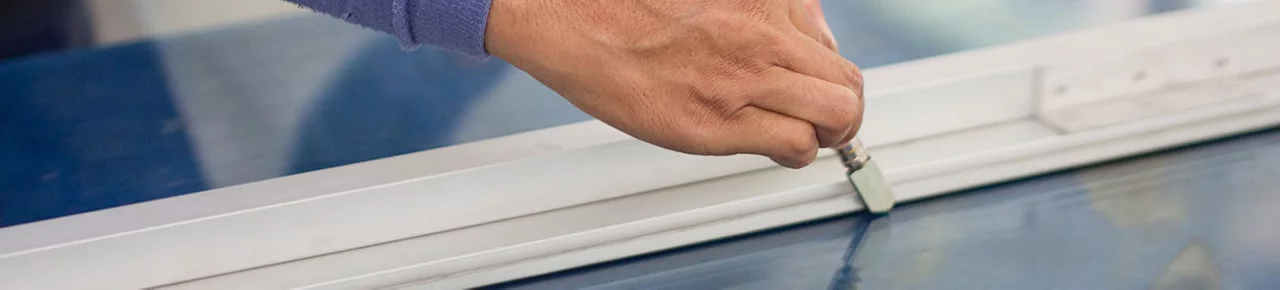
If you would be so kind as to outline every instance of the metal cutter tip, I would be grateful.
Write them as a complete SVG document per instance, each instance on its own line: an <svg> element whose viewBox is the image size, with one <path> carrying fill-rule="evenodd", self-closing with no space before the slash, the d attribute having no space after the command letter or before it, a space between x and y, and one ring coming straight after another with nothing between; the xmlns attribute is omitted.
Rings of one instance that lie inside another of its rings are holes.
<svg viewBox="0 0 1280 290"><path fill-rule="evenodd" d="M860 141L856 138L848 144L837 149L838 154L847 170L846 174L849 181L855 189L857 194L871 213L882 214L889 212L894 206L895 200L889 184L875 161L867 153Z"/></svg>

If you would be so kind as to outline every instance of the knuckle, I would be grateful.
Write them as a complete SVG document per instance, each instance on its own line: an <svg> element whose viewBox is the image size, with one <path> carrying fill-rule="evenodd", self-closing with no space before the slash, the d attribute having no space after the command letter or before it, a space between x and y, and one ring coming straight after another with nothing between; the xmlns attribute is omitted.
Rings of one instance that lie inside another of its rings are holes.
<svg viewBox="0 0 1280 290"><path fill-rule="evenodd" d="M721 55L727 56L736 60L760 63L772 63L783 51L788 40L786 33L782 30L769 25L766 16L740 15L712 17L706 21L709 37L722 52Z"/></svg>
<svg viewBox="0 0 1280 290"><path fill-rule="evenodd" d="M852 63L846 60L846 69L843 70L843 78L847 83L848 86L856 91L861 91L863 84L863 77L858 67Z"/></svg>
<svg viewBox="0 0 1280 290"><path fill-rule="evenodd" d="M781 31L767 26L759 25L751 25L745 29L741 24L733 23L731 27L726 27L727 31L740 31L736 44L737 49L757 55L770 55L778 53L784 46L787 40L786 35Z"/></svg>
<svg viewBox="0 0 1280 290"><path fill-rule="evenodd" d="M777 61L785 61L790 58L795 58L789 54L791 54L791 39L784 33L780 31L769 29L764 30L759 38L762 40L760 56Z"/></svg>
<svg viewBox="0 0 1280 290"><path fill-rule="evenodd" d="M791 42L791 38L784 32L778 29L770 28L763 28L759 30L759 39L770 48L779 48L784 47L786 43Z"/></svg>
<svg viewBox="0 0 1280 290"><path fill-rule="evenodd" d="M739 100L723 95L712 95L699 99L702 106L706 107L709 115L711 115L702 119L708 119L712 118L725 119L731 117L737 109L743 106ZM702 125L712 125L706 123L714 123L709 120L704 120Z"/></svg>
<svg viewBox="0 0 1280 290"><path fill-rule="evenodd" d="M706 89L698 92L705 95L715 96L721 98L732 99L741 95L743 88L757 83L759 77L769 68L754 60L735 56L728 56L715 60L719 62L715 65L719 71L705 75L712 78L706 81L709 85L700 86Z"/></svg>

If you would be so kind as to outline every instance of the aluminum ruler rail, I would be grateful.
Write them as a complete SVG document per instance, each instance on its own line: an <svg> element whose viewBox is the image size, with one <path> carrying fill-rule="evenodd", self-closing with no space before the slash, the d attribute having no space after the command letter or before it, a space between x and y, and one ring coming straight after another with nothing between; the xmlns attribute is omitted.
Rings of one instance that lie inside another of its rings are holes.
<svg viewBox="0 0 1280 290"><path fill-rule="evenodd" d="M671 152L640 142L595 121L565 126L34 223L0 229L0 289L158 289L403 288L442 289L474 287L861 210L837 157L826 151L814 165L797 171L773 166L765 157L698 157ZM900 203L964 189L1280 125L1280 2L1271 1L1158 15L1077 32L867 70L867 113L860 136L882 167Z"/></svg>

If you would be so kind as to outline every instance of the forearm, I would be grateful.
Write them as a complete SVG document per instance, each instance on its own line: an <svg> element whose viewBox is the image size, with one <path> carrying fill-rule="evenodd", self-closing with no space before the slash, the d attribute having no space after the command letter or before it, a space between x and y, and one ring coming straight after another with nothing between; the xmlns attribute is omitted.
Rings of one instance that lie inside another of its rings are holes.
<svg viewBox="0 0 1280 290"><path fill-rule="evenodd" d="M484 47L484 33L487 22L491 0L285 0L347 21L396 36L404 48L413 49L421 45L430 45L457 52L479 57L487 57L488 53Z"/></svg>

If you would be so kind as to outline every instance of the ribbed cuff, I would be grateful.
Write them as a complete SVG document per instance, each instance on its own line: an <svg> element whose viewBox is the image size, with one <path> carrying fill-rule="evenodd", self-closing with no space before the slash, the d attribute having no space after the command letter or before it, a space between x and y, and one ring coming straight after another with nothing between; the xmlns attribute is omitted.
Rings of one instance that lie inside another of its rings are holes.
<svg viewBox="0 0 1280 290"><path fill-rule="evenodd" d="M489 55L483 44L491 0L392 0L392 26L394 35L399 39L403 48L409 50L415 49L423 44L440 47L447 50L465 54L480 58L487 58Z"/></svg>

